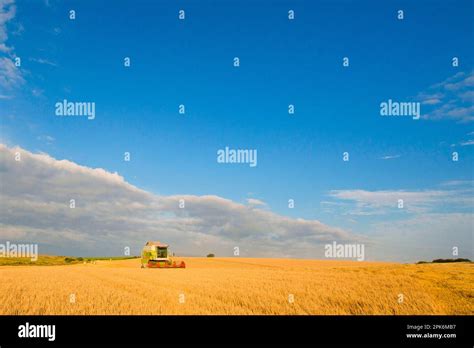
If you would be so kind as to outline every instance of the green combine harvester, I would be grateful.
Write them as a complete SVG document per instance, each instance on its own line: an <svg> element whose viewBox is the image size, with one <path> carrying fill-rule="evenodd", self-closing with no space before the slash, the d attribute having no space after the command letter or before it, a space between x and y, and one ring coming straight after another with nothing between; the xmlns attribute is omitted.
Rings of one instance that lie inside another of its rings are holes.
<svg viewBox="0 0 474 348"><path fill-rule="evenodd" d="M144 268L185 268L185 262L181 261L177 262L172 260L169 255L168 248L169 246L158 241L148 241L144 247L142 251L141 263L142 263L141 267Z"/></svg>

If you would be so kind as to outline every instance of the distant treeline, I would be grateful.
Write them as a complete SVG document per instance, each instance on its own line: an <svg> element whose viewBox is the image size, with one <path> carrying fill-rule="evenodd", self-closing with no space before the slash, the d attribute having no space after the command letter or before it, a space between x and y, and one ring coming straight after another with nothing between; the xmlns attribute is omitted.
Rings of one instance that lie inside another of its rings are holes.
<svg viewBox="0 0 474 348"><path fill-rule="evenodd" d="M109 257L81 257L63 256L43 255L39 255L37 260L35 262L29 258L22 258L10 257L8 258L0 257L0 266L16 266L29 265L44 266L63 265L67 265L83 263L92 263L96 261L105 260L121 260L137 258L140 256L131 256Z"/></svg>
<svg viewBox="0 0 474 348"><path fill-rule="evenodd" d="M130 259L139 258L139 256L120 256L118 257L69 257L65 257L64 260L67 263L88 262L91 262L99 260L123 260Z"/></svg>
<svg viewBox="0 0 474 348"><path fill-rule="evenodd" d="M469 259L463 258L458 258L454 259L435 259L432 261L431 262L427 261L421 261L417 262L417 264L436 263L445 263L464 262L473 262Z"/></svg>

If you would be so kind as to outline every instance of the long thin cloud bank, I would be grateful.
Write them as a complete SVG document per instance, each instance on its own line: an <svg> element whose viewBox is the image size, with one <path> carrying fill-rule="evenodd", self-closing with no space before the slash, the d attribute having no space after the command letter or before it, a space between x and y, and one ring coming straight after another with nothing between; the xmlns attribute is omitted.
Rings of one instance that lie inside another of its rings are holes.
<svg viewBox="0 0 474 348"><path fill-rule="evenodd" d="M370 219L368 223L364 225L364 230L371 238L371 255L374 259L409 262L439 258L463 257L472 259L473 241L472 235L473 227L474 189L474 182L454 180L438 185L435 189L414 191L398 190L370 191L361 189L357 190L336 190L330 191L329 196L332 200L324 202L325 207L334 213L349 216L358 220ZM398 208L399 199L403 200L403 209ZM453 253L453 247L458 250L457 255Z"/></svg>
<svg viewBox="0 0 474 348"><path fill-rule="evenodd" d="M447 204L454 209L471 211L474 206L474 187L471 182L460 182L456 187L443 187L433 190L411 191L399 190L395 191L391 190L381 191L353 190L334 190L330 192L329 196L340 202L352 203L352 209L347 209L347 212L354 215L361 214L368 215L383 214L396 211L399 199L403 200L403 212L410 213L423 213L440 211L446 211Z"/></svg>
<svg viewBox="0 0 474 348"><path fill-rule="evenodd" d="M57 160L46 154L35 154L18 147L12 148L0 144L0 240L38 242L40 250L65 254L120 255L126 247L130 247L132 254L138 254L145 241L157 239L170 243L176 253L201 256L211 252L228 256L233 255L234 248L238 246L241 256L299 257L317 258L323 255L325 243L335 241L342 242L357 241L357 236L341 229L329 226L315 220L296 219L278 215L255 204L241 204L216 196L195 196L191 195L169 196L159 196L140 189L128 183L119 174L100 169L93 169L65 160ZM75 199L75 209L70 208L70 199ZM22 156L20 162L14 159L18 153ZM180 208L180 200L184 200L184 208Z"/></svg>

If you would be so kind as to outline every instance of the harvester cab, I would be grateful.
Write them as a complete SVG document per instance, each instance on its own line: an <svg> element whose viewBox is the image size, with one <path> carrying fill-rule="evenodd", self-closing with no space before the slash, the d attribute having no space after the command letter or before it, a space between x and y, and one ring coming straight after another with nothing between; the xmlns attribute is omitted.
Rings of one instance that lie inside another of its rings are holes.
<svg viewBox="0 0 474 348"><path fill-rule="evenodd" d="M142 251L142 259L141 257L142 268L185 268L185 263L182 261L177 262L172 259L169 254L168 248L169 246L158 241L148 241L144 247Z"/></svg>

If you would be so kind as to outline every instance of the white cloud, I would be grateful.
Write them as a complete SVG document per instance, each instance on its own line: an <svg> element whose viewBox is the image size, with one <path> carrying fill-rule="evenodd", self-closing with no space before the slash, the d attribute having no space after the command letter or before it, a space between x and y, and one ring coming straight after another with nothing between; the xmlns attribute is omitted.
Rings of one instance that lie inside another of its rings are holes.
<svg viewBox="0 0 474 348"><path fill-rule="evenodd" d="M5 53L9 52L10 50L10 48L3 43L1 43L0 46L0 52Z"/></svg>
<svg viewBox="0 0 474 348"><path fill-rule="evenodd" d="M40 89L34 88L32 90L32 95L36 97L39 97L43 95L44 92L45 91Z"/></svg>
<svg viewBox="0 0 474 348"><path fill-rule="evenodd" d="M8 38L7 28L6 27L8 22L15 17L16 12L16 8L13 0L0 0L0 44L5 44Z"/></svg>
<svg viewBox="0 0 474 348"><path fill-rule="evenodd" d="M146 240L163 240L171 244L174 250L183 253L201 255L212 252L222 255L231 255L235 246L239 247L242 256L307 257L321 257L323 250L321 244L330 241L348 241L361 240L356 236L342 229L329 226L315 220L296 219L282 216L255 206L241 204L216 196L195 196L191 195L159 196L133 186L117 173L111 173L100 168L92 169L67 160L57 160L46 154L35 154L20 148L10 148L0 144L0 181L2 185L0 195L0 238L16 238L40 243L40 247L48 246L59 253L120 254L125 246L130 246L136 253ZM69 208L70 199L76 199L76 209ZM179 209L179 199L185 199L185 209ZM21 152L21 161L14 161L15 152Z"/></svg>
<svg viewBox="0 0 474 348"><path fill-rule="evenodd" d="M464 181L451 181L450 183L456 182L456 185L447 183L443 185L444 189L412 191L402 190L389 190L371 191L359 189L360 190L334 190L329 193L330 196L338 201L350 202L353 204L352 209L346 209L352 215L380 215L399 212L414 213L423 213L440 209L445 205L450 205L451 208L459 208L474 207L474 190L473 186ZM398 199L403 200L403 209L398 209Z"/></svg>
<svg viewBox="0 0 474 348"><path fill-rule="evenodd" d="M423 100L422 104L431 105L435 105L441 103L441 99L435 98L429 98L431 99L427 99Z"/></svg>
<svg viewBox="0 0 474 348"><path fill-rule="evenodd" d="M252 198L248 198L247 200L247 204L253 206L266 206L266 203L260 200Z"/></svg>
<svg viewBox="0 0 474 348"><path fill-rule="evenodd" d="M394 159L401 157L400 155L386 155L388 156L384 156L379 159L385 160Z"/></svg>
<svg viewBox="0 0 474 348"><path fill-rule="evenodd" d="M11 89L17 87L22 84L24 80L21 74L11 59L4 57L0 57L0 86L6 89Z"/></svg>
<svg viewBox="0 0 474 348"><path fill-rule="evenodd" d="M46 142L48 144L50 144L55 141L55 138L51 136L47 135L41 135L37 137L38 140Z"/></svg>
<svg viewBox="0 0 474 348"><path fill-rule="evenodd" d="M12 60L13 56L13 48L7 45L8 36L7 23L15 17L16 11L16 7L13 0L0 0L0 52L7 56L0 57L0 87L7 89L15 88L24 82L21 72L15 65Z"/></svg>
<svg viewBox="0 0 474 348"><path fill-rule="evenodd" d="M474 184L474 181L464 180L450 180L452 181L447 181L442 183L441 186L464 186L468 187L471 186L471 188Z"/></svg>
<svg viewBox="0 0 474 348"><path fill-rule="evenodd" d="M474 102L474 90L469 90L471 91L467 91L460 94L460 96L463 101L470 102Z"/></svg>
<svg viewBox="0 0 474 348"><path fill-rule="evenodd" d="M455 91L469 87L473 87L474 85L474 74L471 72L470 74L456 81L448 83L446 83L442 86L447 90L451 91Z"/></svg>
<svg viewBox="0 0 474 348"><path fill-rule="evenodd" d="M474 96L474 72L466 73L460 72L441 82L433 85L426 91L419 93L416 99L420 101L424 106L421 118L435 120L444 119L448 119L460 122L469 122L474 120L474 106L471 104Z"/></svg>
<svg viewBox="0 0 474 348"><path fill-rule="evenodd" d="M56 67L57 65L57 64L47 59L41 58L30 58L30 60L39 64L48 65Z"/></svg>

